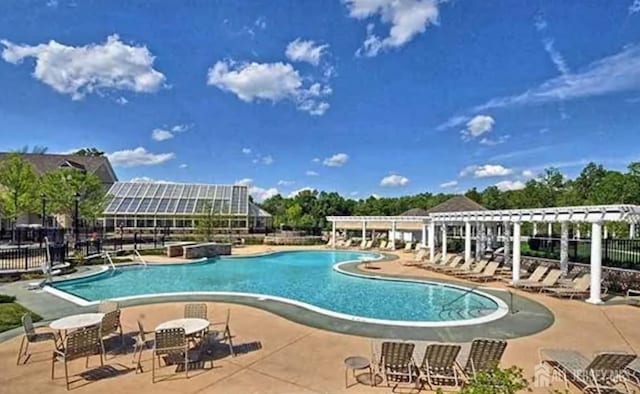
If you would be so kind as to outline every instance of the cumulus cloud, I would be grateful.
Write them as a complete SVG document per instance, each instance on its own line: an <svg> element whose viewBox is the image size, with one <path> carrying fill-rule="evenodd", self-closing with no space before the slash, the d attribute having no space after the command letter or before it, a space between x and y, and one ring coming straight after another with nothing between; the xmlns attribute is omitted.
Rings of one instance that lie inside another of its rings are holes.
<svg viewBox="0 0 640 394"><path fill-rule="evenodd" d="M349 155L344 153L337 153L330 157L326 158L322 161L324 166L333 167L340 167L347 163L349 159Z"/></svg>
<svg viewBox="0 0 640 394"><path fill-rule="evenodd" d="M390 174L392 175L385 176L380 182L380 186L385 187L399 187L407 185L409 183L409 179L406 177L401 175L395 174Z"/></svg>
<svg viewBox="0 0 640 394"><path fill-rule="evenodd" d="M476 138L481 136L486 133L490 132L493 128L495 121L491 116L487 115L477 115L466 123L466 129L462 130L461 133L464 140L468 140Z"/></svg>
<svg viewBox="0 0 640 394"><path fill-rule="evenodd" d="M320 45L311 40L302 40L298 38L288 44L285 53L286 57L290 60L296 62L306 62L318 67L322 57L329 46L328 44Z"/></svg>
<svg viewBox="0 0 640 394"><path fill-rule="evenodd" d="M498 189L502 191L519 190L525 188L526 185L521 181L517 181L505 180L497 183L495 185Z"/></svg>
<svg viewBox="0 0 640 394"><path fill-rule="evenodd" d="M536 176L534 172L531 170L526 170L522 171L522 176L526 178L534 178Z"/></svg>
<svg viewBox="0 0 640 394"><path fill-rule="evenodd" d="M311 170L309 170L304 173L308 176L318 176L319 174L318 172Z"/></svg>
<svg viewBox="0 0 640 394"><path fill-rule="evenodd" d="M630 15L633 14L640 12L640 0L634 0L632 4L629 7L629 13Z"/></svg>
<svg viewBox="0 0 640 394"><path fill-rule="evenodd" d="M146 176L141 176L143 177L135 177L130 179L129 182L146 183L171 183L170 181L164 180L159 180L151 178Z"/></svg>
<svg viewBox="0 0 640 394"><path fill-rule="evenodd" d="M273 157L270 155L266 155L261 158L261 162L266 165L271 165L274 161Z"/></svg>
<svg viewBox="0 0 640 394"><path fill-rule="evenodd" d="M473 165L465 167L459 174L462 177L472 175L476 178L481 178L498 177L511 175L514 171L501 165L491 164L486 164L484 165Z"/></svg>
<svg viewBox="0 0 640 394"><path fill-rule="evenodd" d="M286 180L279 180L277 184L280 186L290 186L296 183L294 181Z"/></svg>
<svg viewBox="0 0 640 394"><path fill-rule="evenodd" d="M156 154L148 151L143 147L139 147L132 149L128 149L107 153L108 160L115 166L124 167L146 166L163 164L164 163L175 158L175 154L171 152L169 153L160 153Z"/></svg>
<svg viewBox="0 0 640 394"><path fill-rule="evenodd" d="M164 127L165 128L157 128L153 130L151 136L153 140L158 141L163 141L174 138L177 133L181 133L186 131L191 127L183 124L181 125L176 125L172 127L168 128Z"/></svg>
<svg viewBox="0 0 640 394"><path fill-rule="evenodd" d="M117 35L110 35L104 44L91 44L77 47L65 45L52 40L45 44L34 45L16 44L6 40L0 40L3 46L2 57L7 63L18 64L27 58L35 58L36 62L33 76L59 93L70 95L73 100L81 100L88 94L109 90L126 90L142 93L154 92L164 85L166 79L164 75L153 68L155 58L145 46L136 46L123 43Z"/></svg>
<svg viewBox="0 0 640 394"><path fill-rule="evenodd" d="M185 163L183 163L178 166L180 169L184 169L188 168L188 165Z"/></svg>
<svg viewBox="0 0 640 394"><path fill-rule="evenodd" d="M261 202L280 193L277 188L263 188L255 185L253 179L249 178L244 178L235 182L234 184L240 186L245 186L248 188L248 192L253 198L257 202Z"/></svg>
<svg viewBox="0 0 640 394"><path fill-rule="evenodd" d="M363 56L372 57L388 49L401 47L410 41L417 35L423 33L429 25L438 25L439 8L438 10L438 0L343 0L349 11L350 16L357 19L366 19L378 16L383 25L391 25L387 37L380 37L374 31L376 27L372 22L367 27L367 37L362 46L356 53Z"/></svg>
<svg viewBox="0 0 640 394"><path fill-rule="evenodd" d="M332 93L330 86L313 81L307 82L291 64L279 62L273 63L239 63L231 61L219 61L209 69L207 84L234 94L241 100L245 102L250 102L263 100L270 101L274 103L286 100L293 102L298 110L306 112L312 115L323 115L330 106L324 99Z"/></svg>
<svg viewBox="0 0 640 394"><path fill-rule="evenodd" d="M440 185L441 188L449 188L454 187L458 185L458 181L454 180L446 182L445 182L441 184Z"/></svg>
<svg viewBox="0 0 640 394"><path fill-rule="evenodd" d="M246 148L242 148L242 153L247 155L250 154L251 154L252 150L250 148L244 147Z"/></svg>
<svg viewBox="0 0 640 394"><path fill-rule="evenodd" d="M482 138L479 142L480 144L489 146L493 146L501 144L507 142L510 137L510 135L503 135L494 139L486 137Z"/></svg>

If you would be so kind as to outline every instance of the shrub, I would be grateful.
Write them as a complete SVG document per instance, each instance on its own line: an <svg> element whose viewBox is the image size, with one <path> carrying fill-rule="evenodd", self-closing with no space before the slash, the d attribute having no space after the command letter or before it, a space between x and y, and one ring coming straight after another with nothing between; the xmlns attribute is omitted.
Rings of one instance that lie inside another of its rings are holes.
<svg viewBox="0 0 640 394"><path fill-rule="evenodd" d="M14 296L4 295L0 294L0 304L7 303L13 303L16 299Z"/></svg>
<svg viewBox="0 0 640 394"><path fill-rule="evenodd" d="M502 369L497 366L490 370L476 373L474 377L465 385L461 391L462 394L514 394L522 390L528 389L529 385L528 381L524 378L522 369L514 366L506 369Z"/></svg>

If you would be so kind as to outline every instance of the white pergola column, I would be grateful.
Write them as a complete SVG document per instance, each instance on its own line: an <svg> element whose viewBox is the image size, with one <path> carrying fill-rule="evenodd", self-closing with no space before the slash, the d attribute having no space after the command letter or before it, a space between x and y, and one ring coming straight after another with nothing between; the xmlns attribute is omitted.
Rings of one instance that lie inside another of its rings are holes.
<svg viewBox="0 0 640 394"><path fill-rule="evenodd" d="M511 233L510 228L510 224L509 222L505 222L503 223L504 237L503 236L504 244L504 263L507 264L511 262L511 239L510 235Z"/></svg>
<svg viewBox="0 0 640 394"><path fill-rule="evenodd" d="M576 226L576 230L575 237L577 239L581 239L580 223L579 222Z"/></svg>
<svg viewBox="0 0 640 394"><path fill-rule="evenodd" d="M602 221L592 221L591 236L591 245L590 268L590 275L591 279L590 290L590 297L585 301L592 304L602 304L601 295L601 283L602 261Z"/></svg>
<svg viewBox="0 0 640 394"><path fill-rule="evenodd" d="M538 232L537 224L535 221L532 225L533 227L532 232L532 236L535 237L537 236Z"/></svg>
<svg viewBox="0 0 640 394"><path fill-rule="evenodd" d="M465 221L465 249L464 256L465 262L467 262L471 261L471 224L469 221Z"/></svg>
<svg viewBox="0 0 640 394"><path fill-rule="evenodd" d="M332 223L332 247L335 248L336 244L336 223L334 220Z"/></svg>
<svg viewBox="0 0 640 394"><path fill-rule="evenodd" d="M476 222L475 225L475 258L476 260L480 260L481 256L481 239L480 226L478 222Z"/></svg>
<svg viewBox="0 0 640 394"><path fill-rule="evenodd" d="M391 247L389 247L393 250L395 250L396 245L396 241L397 223L394 221L392 221L392 232Z"/></svg>
<svg viewBox="0 0 640 394"><path fill-rule="evenodd" d="M635 223L630 223L629 228L629 238L631 239L635 238Z"/></svg>
<svg viewBox="0 0 640 394"><path fill-rule="evenodd" d="M551 222L550 221L547 225L547 236L550 238L552 235L553 227Z"/></svg>
<svg viewBox="0 0 640 394"><path fill-rule="evenodd" d="M520 280L520 276L521 244L521 223L518 221L514 221L513 226L513 250L512 273L512 282L515 283Z"/></svg>
<svg viewBox="0 0 640 394"><path fill-rule="evenodd" d="M430 262L434 263L435 257L435 222L432 221L429 225L428 237L429 257Z"/></svg>
<svg viewBox="0 0 640 394"><path fill-rule="evenodd" d="M362 224L362 235L361 248L364 248L366 244L366 221L363 221Z"/></svg>
<svg viewBox="0 0 640 394"><path fill-rule="evenodd" d="M425 247L427 246L427 224L423 224L422 229L422 239L421 237L422 246Z"/></svg>
<svg viewBox="0 0 640 394"><path fill-rule="evenodd" d="M447 224L443 223L441 227L442 245L442 255L444 260L442 261L446 261L447 251Z"/></svg>
<svg viewBox="0 0 640 394"><path fill-rule="evenodd" d="M608 233L608 229L606 225L604 227L604 239L608 239L609 235Z"/></svg>
<svg viewBox="0 0 640 394"><path fill-rule="evenodd" d="M560 267L563 278L568 274L569 264L568 247L569 249L569 223L565 221L561 223L561 231L560 254Z"/></svg>

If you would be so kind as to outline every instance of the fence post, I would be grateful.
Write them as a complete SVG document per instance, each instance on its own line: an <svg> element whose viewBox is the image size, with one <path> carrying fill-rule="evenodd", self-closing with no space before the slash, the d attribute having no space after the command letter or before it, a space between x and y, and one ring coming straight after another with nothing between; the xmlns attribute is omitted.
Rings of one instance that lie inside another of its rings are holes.
<svg viewBox="0 0 640 394"><path fill-rule="evenodd" d="M603 262L608 264L610 260L609 257L609 246L610 240L609 238L605 238L604 240L603 238L604 248L604 252L602 258L602 260Z"/></svg>
<svg viewBox="0 0 640 394"><path fill-rule="evenodd" d="M29 269L28 262L28 248L24 248L25 256L25 270L28 270Z"/></svg>
<svg viewBox="0 0 640 394"><path fill-rule="evenodd" d="M134 250L137 250L137 237L138 233L136 231L134 234Z"/></svg>

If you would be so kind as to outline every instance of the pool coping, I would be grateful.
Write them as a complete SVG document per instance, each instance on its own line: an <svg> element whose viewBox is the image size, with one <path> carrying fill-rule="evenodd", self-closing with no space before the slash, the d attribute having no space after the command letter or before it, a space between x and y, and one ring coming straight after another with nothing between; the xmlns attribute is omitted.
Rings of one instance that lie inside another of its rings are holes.
<svg viewBox="0 0 640 394"><path fill-rule="evenodd" d="M213 294L171 293L164 295L155 294L149 297L121 300L122 307L169 302L180 302L201 301L231 303L255 307L307 326L339 333L378 338L396 338L408 340L430 340L456 342L465 342L477 337L488 337L506 339L528 336L541 331L551 326L555 320L553 313L539 302L505 290L482 286L482 294L495 297L512 306L506 315L493 321L471 325L435 327L397 326L349 320L330 316L292 304L278 300L272 296L262 297L238 297L237 293ZM394 280L408 280L425 281L424 277L403 276L375 273L359 269L363 262L359 260L350 262L340 262L340 269L351 274L362 275L372 279L382 276ZM398 259L398 256L375 251L361 251L357 252L373 252L381 256L378 262L391 262ZM224 257L230 258L254 256L291 251L308 251L309 249L294 249L283 251L276 250L268 252ZM437 279L430 279L429 282L451 285L458 285L469 290L469 285L462 282ZM92 310L96 308L97 301L92 304L80 307L81 310ZM101 273L103 270L78 277L85 278ZM314 249L312 250L343 251L330 249ZM188 263L199 263L203 259L199 259Z"/></svg>

